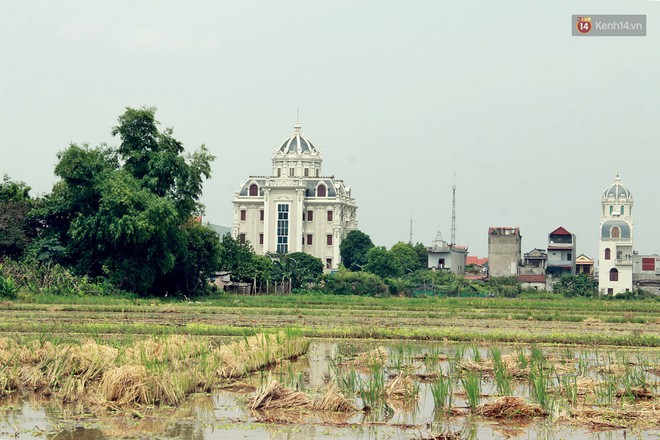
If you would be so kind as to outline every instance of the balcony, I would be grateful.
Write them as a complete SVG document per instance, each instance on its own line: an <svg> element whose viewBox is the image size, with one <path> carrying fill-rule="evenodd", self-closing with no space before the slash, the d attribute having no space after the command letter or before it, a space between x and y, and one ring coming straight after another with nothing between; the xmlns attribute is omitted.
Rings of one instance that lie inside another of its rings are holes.
<svg viewBox="0 0 660 440"><path fill-rule="evenodd" d="M572 260L556 260L550 261L549 259L546 263L547 267L572 267L574 263Z"/></svg>
<svg viewBox="0 0 660 440"><path fill-rule="evenodd" d="M615 260L617 266L631 266L632 264L632 258L619 258Z"/></svg>

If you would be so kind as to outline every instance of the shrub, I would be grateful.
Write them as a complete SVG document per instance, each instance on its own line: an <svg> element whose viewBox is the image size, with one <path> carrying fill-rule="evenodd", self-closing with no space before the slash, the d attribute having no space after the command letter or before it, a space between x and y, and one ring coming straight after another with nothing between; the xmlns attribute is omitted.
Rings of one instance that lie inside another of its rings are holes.
<svg viewBox="0 0 660 440"><path fill-rule="evenodd" d="M343 295L381 295L387 293L387 287L383 282L381 278L371 273L365 272L357 272L341 271L333 274L327 274L323 276L319 285L319 289L325 293Z"/></svg>
<svg viewBox="0 0 660 440"><path fill-rule="evenodd" d="M19 288L15 282L10 277L6 277L0 274L0 297L4 297L13 299L16 298Z"/></svg>

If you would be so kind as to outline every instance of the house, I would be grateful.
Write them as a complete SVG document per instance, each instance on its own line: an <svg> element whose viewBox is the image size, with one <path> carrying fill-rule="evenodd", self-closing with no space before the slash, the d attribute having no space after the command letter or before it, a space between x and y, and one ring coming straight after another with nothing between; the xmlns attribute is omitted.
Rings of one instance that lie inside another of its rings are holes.
<svg viewBox="0 0 660 440"><path fill-rule="evenodd" d="M467 247L450 244L443 240L440 232L438 232L435 239L427 249L428 253L428 268L435 270L446 270L456 274L463 275L465 271L467 255L468 251Z"/></svg>
<svg viewBox="0 0 660 440"><path fill-rule="evenodd" d="M660 256L656 254L650 255L645 255L633 254L633 284L634 288L639 288L656 294L660 294Z"/></svg>
<svg viewBox="0 0 660 440"><path fill-rule="evenodd" d="M272 174L265 176L250 176L240 187L234 198L234 217L231 234L242 242L249 241L257 254L276 253L305 252L322 260L327 270L337 269L340 263L339 245L349 231L357 229L356 204L349 187L343 181L322 173L322 155L315 145L303 135L299 122L294 125L294 131L272 154Z"/></svg>
<svg viewBox="0 0 660 440"><path fill-rule="evenodd" d="M556 279L560 278L563 275L575 275L576 237L564 228L560 226L556 229L548 234L547 263L546 274Z"/></svg>
<svg viewBox="0 0 660 440"><path fill-rule="evenodd" d="M517 276L517 277L521 284L521 288L525 289L546 290L546 278L545 274L522 274Z"/></svg>
<svg viewBox="0 0 660 440"><path fill-rule="evenodd" d="M576 274L583 274L587 275L591 277L594 276L594 260L583 254L580 254L575 260L576 270Z"/></svg>
<svg viewBox="0 0 660 440"><path fill-rule="evenodd" d="M519 227L490 227L488 231L488 254L489 276L514 276L518 274L518 267L521 263L521 242L522 238Z"/></svg>
<svg viewBox="0 0 660 440"><path fill-rule="evenodd" d="M606 189L601 198L601 210L598 264L599 293L613 295L632 290L633 286L633 243L634 221L632 213L633 201L633 195L622 182L618 174L617 174L612 184Z"/></svg>

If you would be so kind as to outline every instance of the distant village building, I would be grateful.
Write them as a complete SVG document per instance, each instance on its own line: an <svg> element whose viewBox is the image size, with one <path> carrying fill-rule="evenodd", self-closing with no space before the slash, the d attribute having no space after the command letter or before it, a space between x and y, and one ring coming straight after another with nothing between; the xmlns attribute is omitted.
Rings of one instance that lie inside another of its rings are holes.
<svg viewBox="0 0 660 440"><path fill-rule="evenodd" d="M546 274L558 280L562 275L575 275L576 237L564 228L560 227L548 234L547 265Z"/></svg>
<svg viewBox="0 0 660 440"><path fill-rule="evenodd" d="M518 273L518 267L521 263L521 242L522 238L519 227L490 227L488 233L488 248L489 276L516 276Z"/></svg>
<svg viewBox="0 0 660 440"><path fill-rule="evenodd" d="M488 258L480 258L477 256L472 256L468 255L466 258L466 273L465 277L468 279L482 279L487 277L488 267Z"/></svg>
<svg viewBox="0 0 660 440"><path fill-rule="evenodd" d="M535 248L524 254L523 263L518 269L518 280L520 281L523 288L531 288L545 290L547 253L544 249Z"/></svg>
<svg viewBox="0 0 660 440"><path fill-rule="evenodd" d="M448 243L443 239L439 231L435 239L427 249L428 253L428 268L436 270L445 270L461 275L465 273L466 260L468 251L466 247L462 246L458 246Z"/></svg>
<svg viewBox="0 0 660 440"><path fill-rule="evenodd" d="M605 191L602 196L601 203L602 207L600 223L600 233L598 263L599 290L601 294L615 294L632 290L633 284L633 230L634 224L632 211L633 203L633 197L631 193L623 184L617 173L614 181Z"/></svg>
<svg viewBox="0 0 660 440"><path fill-rule="evenodd" d="M581 254L575 259L576 271L577 275L583 274L591 277L594 276L594 260L583 254Z"/></svg>
<svg viewBox="0 0 660 440"><path fill-rule="evenodd" d="M328 270L337 268L340 262L339 246L346 233L357 228L356 204L349 187L333 176L323 176L322 171L322 153L301 133L301 124L295 123L293 134L272 154L272 174L268 176L251 176L243 183L234 198L234 217L231 234L242 242L249 241L257 254L305 252L322 260Z"/></svg>
<svg viewBox="0 0 660 440"><path fill-rule="evenodd" d="M521 288L525 289L546 290L546 278L545 274L521 274L517 276L521 284Z"/></svg>
<svg viewBox="0 0 660 440"><path fill-rule="evenodd" d="M529 252L524 254L523 266L526 267L535 268L539 270L538 273L545 273L546 266L547 262L547 253L545 249L534 248Z"/></svg>
<svg viewBox="0 0 660 440"><path fill-rule="evenodd" d="M652 255L645 255L633 254L633 284L635 288L639 288L656 294L660 294L660 256L656 254Z"/></svg>

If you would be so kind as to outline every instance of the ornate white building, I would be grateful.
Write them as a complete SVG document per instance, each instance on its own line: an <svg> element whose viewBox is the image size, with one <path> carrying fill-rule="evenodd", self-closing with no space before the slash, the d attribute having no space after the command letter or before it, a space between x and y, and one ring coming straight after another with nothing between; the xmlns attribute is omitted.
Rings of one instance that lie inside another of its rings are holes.
<svg viewBox="0 0 660 440"><path fill-rule="evenodd" d="M272 154L272 176L251 176L234 196L234 215L232 234L241 241L249 241L257 254L305 252L322 260L328 270L337 268L340 262L339 246L346 233L357 228L356 207L350 188L333 176L322 176L322 153L301 133L301 126L297 121L291 136Z"/></svg>
<svg viewBox="0 0 660 440"><path fill-rule="evenodd" d="M621 182L619 175L617 174L612 185L607 188L602 197L602 208L600 224L599 257L599 289L601 294L616 294L632 290L633 260L633 198L631 193Z"/></svg>

